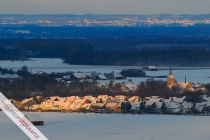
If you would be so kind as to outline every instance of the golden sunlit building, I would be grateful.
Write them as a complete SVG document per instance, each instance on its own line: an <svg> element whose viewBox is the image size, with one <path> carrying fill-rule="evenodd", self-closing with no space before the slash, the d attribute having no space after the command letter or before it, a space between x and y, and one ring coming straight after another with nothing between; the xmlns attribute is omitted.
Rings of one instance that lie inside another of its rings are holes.
<svg viewBox="0 0 210 140"><path fill-rule="evenodd" d="M186 76L185 78L185 82L176 82L174 79L173 75L172 74L172 69L170 64L170 66L169 75L167 79L167 87L170 88L174 86L179 87L182 89L188 90L192 90L190 91L194 90L189 82L186 81Z"/></svg>

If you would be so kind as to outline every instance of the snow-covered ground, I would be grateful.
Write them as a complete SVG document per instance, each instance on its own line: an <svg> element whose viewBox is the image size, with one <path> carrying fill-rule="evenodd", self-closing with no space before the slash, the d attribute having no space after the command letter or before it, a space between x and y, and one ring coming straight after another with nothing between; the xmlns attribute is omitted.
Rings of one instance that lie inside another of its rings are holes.
<svg viewBox="0 0 210 140"><path fill-rule="evenodd" d="M169 115L137 115L125 114L127 115L119 114L90 114L68 113L56 113L52 112L50 113L39 113L40 115L45 121L45 125L36 127L50 140L209 140L210 136L209 130L210 126L210 116L201 116ZM0 112L0 140L28 140L29 138L2 112Z"/></svg>
<svg viewBox="0 0 210 140"><path fill-rule="evenodd" d="M76 72L90 72L95 71L98 73L109 73L113 71L116 74L120 73L122 69L142 69L142 66L114 66L92 65L70 65L66 63L63 63L63 60L59 58L31 58L31 60L29 61L14 61L4 60L6 61L1 60L0 62L0 66L3 68L11 69L15 70L15 71L19 69L23 66L27 66L30 72L34 73L39 71L43 71L48 73L55 72L69 72L67 71ZM210 81L209 75L210 67L174 67L172 66L173 71L173 75L176 81L184 81L186 75L187 81L197 83L197 82L204 83L209 83ZM145 71L147 76L167 76L169 72L169 66L167 67L157 67L159 71ZM119 82L127 82L130 78L134 83L138 84L143 81L147 81L148 77L127 77L127 79L121 80L116 80ZM162 80L166 81L166 78L155 78L155 80ZM102 82L108 83L109 81L110 80L106 80ZM0 77L8 77L4 75L0 75Z"/></svg>

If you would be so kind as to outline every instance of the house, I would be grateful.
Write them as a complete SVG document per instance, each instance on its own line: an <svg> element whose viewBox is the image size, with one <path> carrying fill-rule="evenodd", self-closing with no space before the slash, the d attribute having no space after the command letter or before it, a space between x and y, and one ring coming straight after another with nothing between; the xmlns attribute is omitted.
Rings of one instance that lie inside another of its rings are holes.
<svg viewBox="0 0 210 140"><path fill-rule="evenodd" d="M119 74L118 75L114 75L114 79L123 79L123 76Z"/></svg>
<svg viewBox="0 0 210 140"><path fill-rule="evenodd" d="M200 96L203 101L210 102L210 97L209 97L206 95L200 95Z"/></svg>
<svg viewBox="0 0 210 140"><path fill-rule="evenodd" d="M93 82L93 80L91 79L81 79L78 81L82 83L83 82Z"/></svg>
<svg viewBox="0 0 210 140"><path fill-rule="evenodd" d="M110 97L107 95L99 95L97 98L97 102L103 103L108 101L106 100Z"/></svg>
<svg viewBox="0 0 210 140"><path fill-rule="evenodd" d="M160 98L157 96L151 96L151 98L147 101L154 102L162 102L162 99L164 98Z"/></svg>
<svg viewBox="0 0 210 140"><path fill-rule="evenodd" d="M171 99L162 99L162 100L166 105L167 106L172 102Z"/></svg>
<svg viewBox="0 0 210 140"><path fill-rule="evenodd" d="M59 111L63 109L65 109L71 104L68 102L66 102L67 98L63 98L58 96L51 96L53 97L49 97L44 100L41 104L39 108L42 110L50 110Z"/></svg>
<svg viewBox="0 0 210 140"><path fill-rule="evenodd" d="M100 74L96 76L96 80L108 80L108 79L104 74Z"/></svg>
<svg viewBox="0 0 210 140"><path fill-rule="evenodd" d="M72 73L72 75L70 77L71 79L76 80L86 79L90 79L90 77L91 77L89 73Z"/></svg>
<svg viewBox="0 0 210 140"><path fill-rule="evenodd" d="M114 101L119 104L121 105L122 102L126 100L127 97L123 95L118 95L114 97Z"/></svg>
<svg viewBox="0 0 210 140"><path fill-rule="evenodd" d="M117 103L107 103L106 108L107 109L117 111L121 111L121 110L118 105Z"/></svg>
<svg viewBox="0 0 210 140"><path fill-rule="evenodd" d="M152 71L157 71L157 68L154 66L146 66L145 70Z"/></svg>
<svg viewBox="0 0 210 140"><path fill-rule="evenodd" d="M112 96L108 96L107 101L108 102L114 102L114 98Z"/></svg>
<svg viewBox="0 0 210 140"><path fill-rule="evenodd" d="M92 108L95 109L106 109L106 108L105 104L101 103L95 103L97 104L92 104Z"/></svg>
<svg viewBox="0 0 210 140"><path fill-rule="evenodd" d="M140 102L132 102L131 105L131 107L132 105L131 110L136 111L138 111L140 106Z"/></svg>
<svg viewBox="0 0 210 140"><path fill-rule="evenodd" d="M73 111L77 111L81 109L79 108L82 108L82 106L85 101L84 99L78 99L76 100L72 103L71 104L69 108L69 109Z"/></svg>
<svg viewBox="0 0 210 140"><path fill-rule="evenodd" d="M122 85L122 90L125 91L134 91L138 88L137 87L134 83L130 82L127 82Z"/></svg>
<svg viewBox="0 0 210 140"><path fill-rule="evenodd" d="M51 103L47 101L43 101L40 105L39 108L42 110L46 110L44 111L49 110L52 108L52 103Z"/></svg>
<svg viewBox="0 0 210 140"><path fill-rule="evenodd" d="M48 74L46 72L40 71L34 71L36 72L32 72L32 74L38 76L42 75L46 76Z"/></svg>
<svg viewBox="0 0 210 140"><path fill-rule="evenodd" d="M64 83L66 81L62 78L56 78L54 79L58 82L60 82Z"/></svg>
<svg viewBox="0 0 210 140"><path fill-rule="evenodd" d="M21 102L24 108L24 109L28 110L31 105L35 105L36 103L33 98L28 98L30 99L26 99Z"/></svg>
<svg viewBox="0 0 210 140"><path fill-rule="evenodd" d="M203 102L199 103L196 103L195 109L199 112L201 112L208 111L210 108L210 102Z"/></svg>
<svg viewBox="0 0 210 140"><path fill-rule="evenodd" d="M146 100L146 104L147 112L152 113L159 113L161 111L161 107L163 102L162 103L162 98L150 98L147 102Z"/></svg>
<svg viewBox="0 0 210 140"><path fill-rule="evenodd" d="M93 109L95 113L101 113L105 112L106 107L105 104L101 103L95 103L97 104L92 104L92 109Z"/></svg>
<svg viewBox="0 0 210 140"><path fill-rule="evenodd" d="M96 103L98 99L90 95L88 96L84 96L84 99L88 100L89 103L94 104Z"/></svg>
<svg viewBox="0 0 210 140"><path fill-rule="evenodd" d="M127 100L131 103L135 102L139 102L140 99L139 96L133 96L131 97Z"/></svg>
<svg viewBox="0 0 210 140"><path fill-rule="evenodd" d="M86 103L82 105L82 109L83 107L84 109L89 111L92 110L92 104L88 103Z"/></svg>
<svg viewBox="0 0 210 140"><path fill-rule="evenodd" d="M62 79L64 79L66 81L71 81L71 76L69 75L65 76L63 76Z"/></svg>
<svg viewBox="0 0 210 140"><path fill-rule="evenodd" d="M182 105L183 104L177 103L172 102L166 106L167 110L167 114L168 113L174 114L173 113L177 114L181 113L183 108Z"/></svg>
<svg viewBox="0 0 210 140"><path fill-rule="evenodd" d="M193 106L193 103L184 101L183 103L182 101L182 113L186 114L189 113Z"/></svg>
<svg viewBox="0 0 210 140"><path fill-rule="evenodd" d="M185 98L185 96L181 97L183 98L172 97L170 98L171 100L172 101L176 103L183 103Z"/></svg>
<svg viewBox="0 0 210 140"><path fill-rule="evenodd" d="M31 105L29 108L29 110L34 111L38 110L40 106L40 104L33 104L35 105Z"/></svg>

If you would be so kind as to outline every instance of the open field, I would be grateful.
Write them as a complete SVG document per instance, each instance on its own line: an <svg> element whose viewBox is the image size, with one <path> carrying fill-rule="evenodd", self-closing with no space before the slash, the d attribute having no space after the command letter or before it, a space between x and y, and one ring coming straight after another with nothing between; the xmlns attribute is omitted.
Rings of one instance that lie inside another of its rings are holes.
<svg viewBox="0 0 210 140"><path fill-rule="evenodd" d="M145 114L147 115L115 114L96 114L63 113L48 112L46 113L39 113L44 120L46 125L36 127L50 140L68 140L66 139L75 140L208 140L210 136L209 130L210 126L210 116L198 116L176 115L153 115ZM24 140L28 140L29 138L2 112L0 112L0 123L1 125L0 130L1 140L9 140L13 139Z"/></svg>
<svg viewBox="0 0 210 140"><path fill-rule="evenodd" d="M117 66L87 65L69 65L65 63L63 63L62 59L58 58L31 58L31 61L15 61L13 62L8 60L6 61L0 61L0 66L3 68L12 69L16 71L25 65L29 68L29 71L33 73L33 72L42 71L49 73L54 72L66 72L70 71L75 72L81 71L79 72L88 72L95 71L98 73L109 73L113 71L114 71L115 74L119 73L121 70L126 69L142 69L142 66ZM204 83L209 83L210 81L209 76L210 78L210 67L174 67L172 66L173 71L173 75L177 81L184 81L186 75L187 81L197 83L197 82ZM158 71L145 71L147 76L167 76L169 71L169 66L167 67L157 67ZM134 83L139 83L148 79L148 77L127 77L127 79L121 80L118 81L121 82L127 82L129 78L130 80L131 78ZM153 78L156 80L162 80L166 81L166 78ZM106 83L110 81L109 80L107 81L101 81ZM1 78L5 75L0 75Z"/></svg>

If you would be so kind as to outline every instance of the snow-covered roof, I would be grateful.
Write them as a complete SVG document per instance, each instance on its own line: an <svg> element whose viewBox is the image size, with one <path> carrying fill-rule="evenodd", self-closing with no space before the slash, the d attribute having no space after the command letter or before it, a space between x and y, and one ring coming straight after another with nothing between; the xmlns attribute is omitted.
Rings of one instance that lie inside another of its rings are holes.
<svg viewBox="0 0 210 140"><path fill-rule="evenodd" d="M150 69L156 69L156 67L154 66L146 66Z"/></svg>
<svg viewBox="0 0 210 140"><path fill-rule="evenodd" d="M146 104L147 106L155 104L155 102L150 101L146 101Z"/></svg>
<svg viewBox="0 0 210 140"><path fill-rule="evenodd" d="M115 98L120 99L125 99L127 97L123 95L116 95Z"/></svg>
<svg viewBox="0 0 210 140"><path fill-rule="evenodd" d="M121 78L123 76L119 74L117 74L113 76L116 78L119 77Z"/></svg>
<svg viewBox="0 0 210 140"><path fill-rule="evenodd" d="M104 98L108 98L108 95L99 95L97 98L99 99Z"/></svg>
<svg viewBox="0 0 210 140"><path fill-rule="evenodd" d="M138 102L139 100L139 96L133 96L129 98L128 101L131 102Z"/></svg>
<svg viewBox="0 0 210 140"><path fill-rule="evenodd" d="M66 76L63 76L64 79L70 79L70 75Z"/></svg>
<svg viewBox="0 0 210 140"><path fill-rule="evenodd" d="M155 98L158 99L160 97L158 96L151 96L151 98Z"/></svg>
<svg viewBox="0 0 210 140"><path fill-rule="evenodd" d="M145 97L146 100L148 100L152 97Z"/></svg>
<svg viewBox="0 0 210 140"><path fill-rule="evenodd" d="M163 103L164 102L156 102L156 108L160 109Z"/></svg>
<svg viewBox="0 0 210 140"><path fill-rule="evenodd" d="M91 105L94 107L102 107L106 106L102 103L96 103Z"/></svg>
<svg viewBox="0 0 210 140"><path fill-rule="evenodd" d="M187 102L185 100L182 104L182 107L185 109L189 109L193 107L193 104L191 102Z"/></svg>
<svg viewBox="0 0 210 140"><path fill-rule="evenodd" d="M175 109L174 108L173 113L177 113L180 112L180 109Z"/></svg>
<svg viewBox="0 0 210 140"><path fill-rule="evenodd" d="M86 77L87 75L88 77L87 73L73 73L72 75L77 78L80 79L85 79Z"/></svg>
<svg viewBox="0 0 210 140"><path fill-rule="evenodd" d="M206 95L201 95L200 97L205 101L210 102L210 97L209 97Z"/></svg>
<svg viewBox="0 0 210 140"><path fill-rule="evenodd" d="M177 82L177 83L179 86L180 87L184 89L186 89L188 85L189 87L190 83L188 82ZM191 88L187 90L192 90L193 91L195 89Z"/></svg>
<svg viewBox="0 0 210 140"><path fill-rule="evenodd" d="M108 79L104 74L101 74L97 76L102 80L107 80Z"/></svg>
<svg viewBox="0 0 210 140"><path fill-rule="evenodd" d="M30 99L25 99L21 102L23 103L27 103L34 100L32 99L34 98L28 98Z"/></svg>
<svg viewBox="0 0 210 140"><path fill-rule="evenodd" d="M64 79L60 78L56 78L54 79L58 82L60 82Z"/></svg>
<svg viewBox="0 0 210 140"><path fill-rule="evenodd" d="M204 107L209 107L210 106L210 102L204 102L200 103L196 103L196 107L195 107L199 112L203 110Z"/></svg>
<svg viewBox="0 0 210 140"><path fill-rule="evenodd" d="M171 97L171 101L172 100L176 103L182 103L184 101L185 97L186 96L181 97L183 98Z"/></svg>
<svg viewBox="0 0 210 140"><path fill-rule="evenodd" d="M66 81L67 85L68 84L72 83L72 81Z"/></svg>
<svg viewBox="0 0 210 140"><path fill-rule="evenodd" d="M134 83L130 82L127 82L125 83L121 86L125 89L123 90L133 91L131 90L136 90L137 88L137 87Z"/></svg>
<svg viewBox="0 0 210 140"><path fill-rule="evenodd" d="M172 109L179 108L181 106L179 105L181 104L172 102L166 106L168 107L166 108Z"/></svg>
<svg viewBox="0 0 210 140"><path fill-rule="evenodd" d="M107 103L106 107L111 107L114 106L112 107L119 105L116 103Z"/></svg>
<svg viewBox="0 0 210 140"><path fill-rule="evenodd" d="M149 101L154 102L159 102L163 99L161 98L150 98Z"/></svg>

